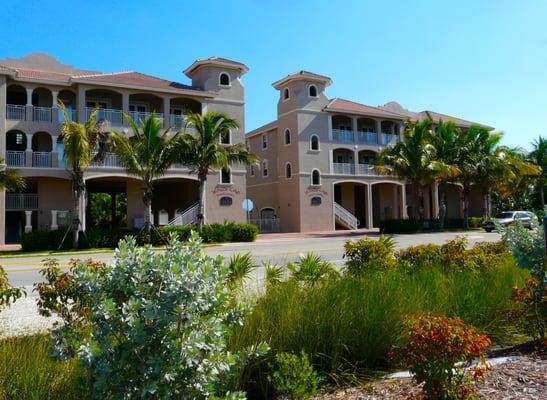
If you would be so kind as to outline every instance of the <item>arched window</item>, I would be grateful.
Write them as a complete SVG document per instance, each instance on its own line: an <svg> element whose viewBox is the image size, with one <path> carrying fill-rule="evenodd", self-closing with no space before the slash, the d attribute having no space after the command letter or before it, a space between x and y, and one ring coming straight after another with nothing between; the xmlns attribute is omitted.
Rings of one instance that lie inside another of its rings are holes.
<svg viewBox="0 0 547 400"><path fill-rule="evenodd" d="M317 89L315 85L310 85L309 88L309 96L312 97L317 97Z"/></svg>
<svg viewBox="0 0 547 400"><path fill-rule="evenodd" d="M316 135L312 135L310 139L310 149L313 150L318 151L319 149L319 137Z"/></svg>
<svg viewBox="0 0 547 400"><path fill-rule="evenodd" d="M231 182L231 172L229 168L222 168L221 171L221 183L226 184L230 184Z"/></svg>
<svg viewBox="0 0 547 400"><path fill-rule="evenodd" d="M268 175L268 160L263 160L262 165L262 173L263 177L267 177Z"/></svg>
<svg viewBox="0 0 547 400"><path fill-rule="evenodd" d="M312 185L320 185L321 183L320 174L319 170L315 169L312 172Z"/></svg>
<svg viewBox="0 0 547 400"><path fill-rule="evenodd" d="M321 205L322 201L321 197L315 196L316 197L312 197L310 201L311 206L317 206Z"/></svg>
<svg viewBox="0 0 547 400"><path fill-rule="evenodd" d="M260 212L260 218L263 219L272 219L276 218L275 210L272 208L266 207L268 208L263 208Z"/></svg>
<svg viewBox="0 0 547 400"><path fill-rule="evenodd" d="M286 178L289 179L292 177L292 168L290 163L287 163L286 166Z"/></svg>
<svg viewBox="0 0 547 400"><path fill-rule="evenodd" d="M219 81L220 85L225 86L230 86L230 78L228 74L226 73L221 73L219 77Z"/></svg>
<svg viewBox="0 0 547 400"><path fill-rule="evenodd" d="M290 97L289 89L287 88L286 87L283 91L283 98L284 100L288 100Z"/></svg>
<svg viewBox="0 0 547 400"><path fill-rule="evenodd" d="M220 198L219 202L220 206L230 206L233 204L233 200L232 198L227 196L224 196Z"/></svg>
<svg viewBox="0 0 547 400"><path fill-rule="evenodd" d="M286 130L285 131L285 144L287 145L291 143L291 133L289 129L288 129Z"/></svg>

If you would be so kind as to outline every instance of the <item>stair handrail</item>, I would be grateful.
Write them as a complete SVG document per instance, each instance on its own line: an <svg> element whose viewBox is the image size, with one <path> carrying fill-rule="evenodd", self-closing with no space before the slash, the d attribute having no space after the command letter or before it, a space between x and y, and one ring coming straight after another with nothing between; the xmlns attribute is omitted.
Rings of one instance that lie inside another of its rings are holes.
<svg viewBox="0 0 547 400"><path fill-rule="evenodd" d="M195 203L189 207L182 213L176 216L168 222L168 225L172 225L183 226L189 225L193 223L197 220L197 212L199 207L199 203Z"/></svg>
<svg viewBox="0 0 547 400"><path fill-rule="evenodd" d="M357 229L359 225L359 220L349 211L336 202L334 202L335 210L335 216L337 216L344 222L353 229Z"/></svg>

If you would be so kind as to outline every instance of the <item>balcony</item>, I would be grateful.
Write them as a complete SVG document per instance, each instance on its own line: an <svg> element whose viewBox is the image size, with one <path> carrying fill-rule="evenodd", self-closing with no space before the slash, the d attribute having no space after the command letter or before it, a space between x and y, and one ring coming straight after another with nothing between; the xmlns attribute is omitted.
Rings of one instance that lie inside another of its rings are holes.
<svg viewBox="0 0 547 400"><path fill-rule="evenodd" d="M358 139L359 143L369 144L374 145L378 144L378 137L377 133L373 132L358 132Z"/></svg>
<svg viewBox="0 0 547 400"><path fill-rule="evenodd" d="M121 126L123 122L123 111L116 109L108 109L97 109L95 118L97 122L104 121L108 121L112 125L116 125ZM85 108L86 114L86 119L89 118L94 109L95 108L87 107Z"/></svg>
<svg viewBox="0 0 547 400"><path fill-rule="evenodd" d="M48 107L33 107L33 121L38 122L52 123L52 109Z"/></svg>
<svg viewBox="0 0 547 400"><path fill-rule="evenodd" d="M90 166L95 167L116 168L121 168L122 166L118 156L116 154L112 153L106 153L103 159L99 161L95 161L91 162Z"/></svg>
<svg viewBox="0 0 547 400"><path fill-rule="evenodd" d="M24 167L25 165L25 151L15 151L9 150L7 151L6 152L6 160L7 166L14 167Z"/></svg>
<svg viewBox="0 0 547 400"><path fill-rule="evenodd" d="M351 163L333 163L332 165L332 169L334 174L351 175L355 175L355 164Z"/></svg>
<svg viewBox="0 0 547 400"><path fill-rule="evenodd" d="M32 155L32 166L34 167L47 168L51 168L52 166L52 153L50 152L41 152L35 151Z"/></svg>
<svg viewBox="0 0 547 400"><path fill-rule="evenodd" d="M352 131L337 129L333 129L332 132L332 136L334 141L345 143L353 143L354 141L354 135Z"/></svg>
<svg viewBox="0 0 547 400"><path fill-rule="evenodd" d="M382 133L381 136L381 142L380 144L385 146L388 145L396 144L398 141L398 135L390 134L386 133Z"/></svg>
<svg viewBox="0 0 547 400"><path fill-rule="evenodd" d="M38 209L38 201L39 199L38 194L18 193L6 193L6 210L29 210Z"/></svg>
<svg viewBox="0 0 547 400"><path fill-rule="evenodd" d="M161 121L163 121L163 113L138 112L134 111L129 111L128 114L138 127L139 126L141 125L141 121L143 121L150 117L150 116L155 115L155 117Z"/></svg>
<svg viewBox="0 0 547 400"><path fill-rule="evenodd" d="M24 121L26 118L26 106L22 105L7 104L6 109L6 119L9 120Z"/></svg>
<svg viewBox="0 0 547 400"><path fill-rule="evenodd" d="M177 115L171 114L170 116L169 123L170 121L170 126L176 129L182 129L185 125L186 121L186 117L183 115Z"/></svg>
<svg viewBox="0 0 547 400"><path fill-rule="evenodd" d="M358 164L358 175L365 176L381 176L374 168L374 166L369 164Z"/></svg>

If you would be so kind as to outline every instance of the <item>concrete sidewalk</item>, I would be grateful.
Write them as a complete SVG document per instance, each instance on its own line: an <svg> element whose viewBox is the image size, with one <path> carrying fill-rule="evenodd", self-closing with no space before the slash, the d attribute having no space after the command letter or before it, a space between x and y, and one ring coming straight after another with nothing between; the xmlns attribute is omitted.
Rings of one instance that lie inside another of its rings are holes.
<svg viewBox="0 0 547 400"><path fill-rule="evenodd" d="M270 241L292 239L317 238L329 238L350 237L370 235L379 235L379 228L374 228L372 229L342 230L330 231L301 232L272 233L265 233L259 234L256 241L258 242L263 241Z"/></svg>

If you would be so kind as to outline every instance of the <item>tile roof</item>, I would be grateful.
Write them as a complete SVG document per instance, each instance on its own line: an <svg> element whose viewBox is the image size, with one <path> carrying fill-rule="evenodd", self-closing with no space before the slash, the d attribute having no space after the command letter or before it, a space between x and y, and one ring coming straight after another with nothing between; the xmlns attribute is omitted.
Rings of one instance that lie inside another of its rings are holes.
<svg viewBox="0 0 547 400"><path fill-rule="evenodd" d="M440 120L447 121L453 121L457 125L463 127L468 127L473 125L477 125L486 127L488 126L474 122L462 119L444 114L426 110L419 113L422 117L421 119L430 119L434 122L439 122Z"/></svg>
<svg viewBox="0 0 547 400"><path fill-rule="evenodd" d="M378 116L401 120L405 118L400 114L385 110L386 109L366 105L351 101L346 99L334 98L324 107L323 111L335 112L339 111L363 115Z"/></svg>
<svg viewBox="0 0 547 400"><path fill-rule="evenodd" d="M270 122L259 127L251 131L246 134L247 138L263 132L271 130L277 127L277 120L273 120L275 121Z"/></svg>
<svg viewBox="0 0 547 400"><path fill-rule="evenodd" d="M58 82L63 83L69 83L71 76L70 74L56 72L50 71L44 71L28 69L16 68L16 76L19 78L38 80L42 80Z"/></svg>
<svg viewBox="0 0 547 400"><path fill-rule="evenodd" d="M149 75L132 71L123 72L102 74L82 75L74 76L73 79L79 82L83 81L96 82L102 82L111 84L134 85L158 89L172 89L199 90L191 86L159 78Z"/></svg>
<svg viewBox="0 0 547 400"><path fill-rule="evenodd" d="M285 77L273 83L272 86L277 89L278 89L284 84L292 80L301 79L309 79L309 80L321 82L328 86L333 82L329 77L311 72L305 70L301 70L293 73L289 74Z"/></svg>
<svg viewBox="0 0 547 400"><path fill-rule="evenodd" d="M218 57L214 56L215 57L210 57L198 59L193 62L190 66L182 72L188 76L192 76L191 75L195 70L204 65L213 64L217 64L221 66L235 67L235 68L240 70L242 73L246 73L248 71L248 67L243 63L222 57Z"/></svg>

